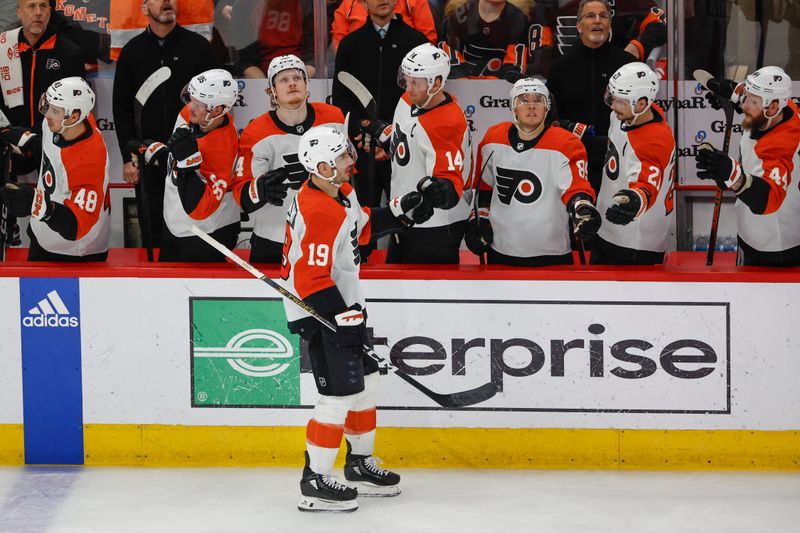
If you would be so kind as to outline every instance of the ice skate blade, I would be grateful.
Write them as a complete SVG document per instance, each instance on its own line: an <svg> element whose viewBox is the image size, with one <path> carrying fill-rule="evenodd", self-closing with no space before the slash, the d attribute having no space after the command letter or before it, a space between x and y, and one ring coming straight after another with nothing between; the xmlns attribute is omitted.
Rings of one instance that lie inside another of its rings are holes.
<svg viewBox="0 0 800 533"><path fill-rule="evenodd" d="M335 501L305 496L302 496L298 505L298 510L305 512L353 512L358 509L358 504L357 500L341 501Z"/></svg>
<svg viewBox="0 0 800 533"><path fill-rule="evenodd" d="M393 497L399 495L401 492L399 485L383 486L365 482L347 480L347 485L358 489L358 493L359 497Z"/></svg>

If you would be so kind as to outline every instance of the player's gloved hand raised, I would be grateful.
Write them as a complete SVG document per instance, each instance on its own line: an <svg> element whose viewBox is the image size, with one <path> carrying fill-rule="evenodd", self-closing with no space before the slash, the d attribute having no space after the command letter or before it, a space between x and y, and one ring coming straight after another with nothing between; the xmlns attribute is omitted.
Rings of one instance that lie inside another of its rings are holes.
<svg viewBox="0 0 800 533"><path fill-rule="evenodd" d="M573 224L573 232L578 239L584 240L589 240L597 234L602 222L602 218L599 212L593 204L587 199L583 198L579 198L573 202L568 210Z"/></svg>
<svg viewBox="0 0 800 533"><path fill-rule="evenodd" d="M173 163L177 171L193 171L199 169L203 159L198 147L197 141L193 132L188 126L181 126L175 130L167 142L168 146L173 158Z"/></svg>
<svg viewBox="0 0 800 533"><path fill-rule="evenodd" d="M24 127L6 127L1 129L0 130L0 142L8 146L16 153L28 157L31 155L30 150L26 149L26 145L30 147L29 143L37 137L37 134Z"/></svg>
<svg viewBox="0 0 800 533"><path fill-rule="evenodd" d="M136 167L140 167L142 163L149 166L166 167L166 161L169 151L168 147L163 143L146 139L141 141L136 139L132 139L126 144L126 148L131 156L131 161Z"/></svg>
<svg viewBox="0 0 800 533"><path fill-rule="evenodd" d="M393 129L393 125L379 119L371 120L361 120L359 130L363 138L362 147L370 143L375 139L376 146L388 152Z"/></svg>
<svg viewBox="0 0 800 533"><path fill-rule="evenodd" d="M7 183L0 192L2 195L3 202L14 216L21 217L31 216L35 219L45 221L52 215L53 207L49 197L44 190L37 188L35 189L28 186L11 183Z"/></svg>
<svg viewBox="0 0 800 533"><path fill-rule="evenodd" d="M708 90L705 95L705 97L711 107L716 110L722 109L721 99L732 102L737 112L741 113L740 105L744 90L744 84L732 80L726 79L721 80L714 78L710 78L706 83Z"/></svg>
<svg viewBox="0 0 800 533"><path fill-rule="evenodd" d="M622 189L612 197L613 204L607 210L605 216L612 223L620 225L625 225L634 220L639 213L642 206L642 200L640 195L636 192L630 189Z"/></svg>
<svg viewBox="0 0 800 533"><path fill-rule="evenodd" d="M260 204L264 202L274 205L282 205L287 195L289 174L288 170L284 166L261 174L251 182L249 190L250 198L254 204Z"/></svg>
<svg viewBox="0 0 800 533"><path fill-rule="evenodd" d="M367 339L366 334L366 329L365 316L359 305L355 304L346 310L334 316L334 321L337 328L336 332L331 332L326 328L322 329L330 338L334 345L341 347L352 347L354 346L363 347Z"/></svg>
<svg viewBox="0 0 800 533"><path fill-rule="evenodd" d="M416 191L408 193L401 197L397 197L389 202L389 207L391 212L400 224L406 227L411 227L419 223L424 223L432 217L433 213L433 206L429 200L423 195Z"/></svg>
<svg viewBox="0 0 800 533"><path fill-rule="evenodd" d="M588 125L581 123L562 120L557 120L552 122L553 126L568 130L575 135L579 140L585 135L588 137L594 137L596 133L593 125Z"/></svg>
<svg viewBox="0 0 800 533"><path fill-rule="evenodd" d="M421 192L431 203L435 208L444 209L450 209L456 205L460 199L452 182L446 179L428 176L421 179L417 185L417 190Z"/></svg>
<svg viewBox="0 0 800 533"><path fill-rule="evenodd" d="M725 153L715 149L710 143L702 143L698 148L696 158L697 174L698 178L708 180L714 180L719 188L724 189L734 189L742 176L742 171L739 162L733 159Z"/></svg>
<svg viewBox="0 0 800 533"><path fill-rule="evenodd" d="M467 224L465 236L465 244L470 251L477 255L481 255L489 250L490 246L493 241L493 231L490 220L484 216L478 216L477 223L475 218L470 219Z"/></svg>

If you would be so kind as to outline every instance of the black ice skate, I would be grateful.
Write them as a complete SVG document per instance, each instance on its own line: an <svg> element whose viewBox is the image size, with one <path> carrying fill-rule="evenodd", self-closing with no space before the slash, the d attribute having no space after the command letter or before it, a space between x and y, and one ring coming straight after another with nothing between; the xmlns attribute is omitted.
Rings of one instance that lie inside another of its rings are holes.
<svg viewBox="0 0 800 533"><path fill-rule="evenodd" d="M400 494L400 475L380 467L381 460L377 457L351 454L351 447L348 441L347 446L348 450L344 470L345 477L351 486L357 487L360 496L373 496L388 497Z"/></svg>
<svg viewBox="0 0 800 533"><path fill-rule="evenodd" d="M298 507L299 511L312 512L351 512L358 509L357 501L358 491L339 482L329 476L315 473L309 468L309 457L306 451L305 456L305 465L300 483L301 497Z"/></svg>

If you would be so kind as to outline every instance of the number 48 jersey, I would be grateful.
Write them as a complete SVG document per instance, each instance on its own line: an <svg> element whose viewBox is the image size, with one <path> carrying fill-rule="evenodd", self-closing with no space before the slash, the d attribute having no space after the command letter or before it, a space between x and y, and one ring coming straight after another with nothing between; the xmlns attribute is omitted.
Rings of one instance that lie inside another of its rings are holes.
<svg viewBox="0 0 800 533"><path fill-rule="evenodd" d="M391 189L390 198L399 198L410 192L415 191L418 183L423 177L430 176L446 179L452 182L460 199L456 206L448 210L435 209L432 217L426 222L415 225L415 229L446 226L466 219L469 213L468 203L462 192L471 172L471 135L464 115L456 100L446 92L446 100L432 109L423 109L411 104L407 92L399 101L394 114L391 144Z"/></svg>
<svg viewBox="0 0 800 533"><path fill-rule="evenodd" d="M626 225L612 224L605 217L598 234L603 239L618 246L646 251L665 252L673 212L675 148L674 136L664 117L664 113L657 105L652 104L654 119L649 122L631 127L624 124L611 112L608 143L601 187L597 202L597 208L603 217L611 205L613 196L622 189L632 189L640 191L643 197L649 199L635 219Z"/></svg>

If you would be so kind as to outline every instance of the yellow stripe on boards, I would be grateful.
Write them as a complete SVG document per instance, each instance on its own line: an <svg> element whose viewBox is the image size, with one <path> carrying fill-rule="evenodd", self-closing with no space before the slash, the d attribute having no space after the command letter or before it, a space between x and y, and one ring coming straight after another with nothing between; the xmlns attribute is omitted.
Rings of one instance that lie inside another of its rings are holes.
<svg viewBox="0 0 800 533"><path fill-rule="evenodd" d="M22 424L0 424L0 465L20 465L24 464L24 432Z"/></svg>
<svg viewBox="0 0 800 533"><path fill-rule="evenodd" d="M800 470L800 431L696 430L539 429L422 428L378 428L376 450L389 467L454 468L645 469L741 469ZM172 426L160 425L86 425L85 430L85 456L87 465L198 466L302 466L305 443L305 427ZM344 446L339 454L338 465L343 459Z"/></svg>

